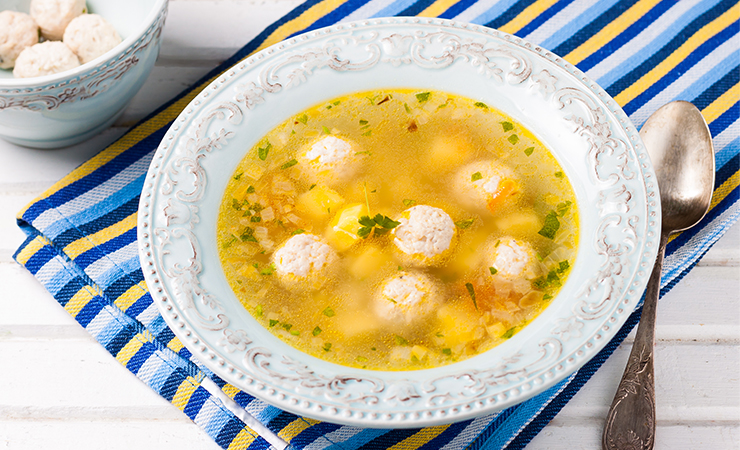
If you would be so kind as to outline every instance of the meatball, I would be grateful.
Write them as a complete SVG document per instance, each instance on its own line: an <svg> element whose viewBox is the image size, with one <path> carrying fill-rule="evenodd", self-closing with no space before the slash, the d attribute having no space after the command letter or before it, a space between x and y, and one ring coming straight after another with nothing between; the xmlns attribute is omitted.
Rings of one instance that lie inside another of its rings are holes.
<svg viewBox="0 0 740 450"><path fill-rule="evenodd" d="M519 184L510 168L495 160L486 160L474 162L465 166L456 173L453 184L460 197L461 202L467 207L479 212L495 212L497 208L514 198L520 191Z"/></svg>
<svg viewBox="0 0 740 450"><path fill-rule="evenodd" d="M338 256L332 247L325 243L316 235L304 233L293 236L286 241L272 256L275 271L284 287L290 290L303 289L318 289L324 284L334 263L338 260Z"/></svg>
<svg viewBox="0 0 740 450"><path fill-rule="evenodd" d="M82 64L86 63L94 59L112 49L122 41L118 33L114 27L102 17L96 14L83 14L73 19L64 31L63 41L79 58Z"/></svg>
<svg viewBox="0 0 740 450"><path fill-rule="evenodd" d="M425 205L419 205L405 210L397 220L400 224L393 230L395 244L402 253L410 258L410 262L423 265L432 265L439 261L451 248L453 239L456 231L455 224L447 213L441 209Z"/></svg>
<svg viewBox="0 0 740 450"><path fill-rule="evenodd" d="M377 296L373 305L375 313L381 318L392 322L410 324L427 317L436 310L440 302L439 286L433 279L423 273L405 272L393 277L384 283L381 290Z"/></svg>
<svg viewBox="0 0 740 450"><path fill-rule="evenodd" d="M16 60L20 53L26 48L38 43L38 26L30 15L21 12L9 11L2 11L0 14L0 68L5 69L13 68Z"/></svg>
<svg viewBox="0 0 740 450"><path fill-rule="evenodd" d="M535 277L539 264L534 251L529 243L515 239L511 237L504 237L502 238L493 240L487 245L485 253L486 265L484 272L490 275L492 271L496 275L511 279L519 278L531 279Z"/></svg>
<svg viewBox="0 0 740 450"><path fill-rule="evenodd" d="M331 185L350 179L359 172L363 165L365 154L359 153L353 144L348 141L332 136L325 136L312 144L299 154L299 159L302 167L306 170L309 177L314 181L318 181Z"/></svg>
<svg viewBox="0 0 740 450"><path fill-rule="evenodd" d="M85 10L85 0L32 0L30 6L30 14L39 26L43 37L48 40L61 40L68 24L76 17L82 14Z"/></svg>
<svg viewBox="0 0 740 450"><path fill-rule="evenodd" d="M57 41L47 41L24 49L18 57L15 66L13 73L15 77L24 78L43 76L57 73L76 68L80 65L78 58L64 43Z"/></svg>

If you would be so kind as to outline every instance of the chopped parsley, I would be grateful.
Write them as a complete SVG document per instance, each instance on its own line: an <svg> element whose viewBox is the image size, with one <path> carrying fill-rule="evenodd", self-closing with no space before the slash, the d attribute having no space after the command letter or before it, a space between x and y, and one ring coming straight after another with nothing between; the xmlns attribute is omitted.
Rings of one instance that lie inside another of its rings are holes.
<svg viewBox="0 0 740 450"><path fill-rule="evenodd" d="M545 218L543 227L537 232L542 236L549 239L554 239L556 233L560 227L560 223L558 219L558 214L554 211L550 211Z"/></svg>
<svg viewBox="0 0 740 450"><path fill-rule="evenodd" d="M571 201L566 201L558 204L556 208L558 216L562 217L566 214L567 214L569 210L572 203Z"/></svg>
<svg viewBox="0 0 740 450"><path fill-rule="evenodd" d="M305 114L304 114L301 116L296 118L297 122L299 122L305 125L306 125L308 120L308 116Z"/></svg>
<svg viewBox="0 0 740 450"><path fill-rule="evenodd" d="M516 134L512 134L506 139L513 145L518 144L519 138Z"/></svg>
<svg viewBox="0 0 740 450"><path fill-rule="evenodd" d="M250 222L255 223L261 222L261 217L257 216L253 216L250 218Z"/></svg>
<svg viewBox="0 0 740 450"><path fill-rule="evenodd" d="M409 341L403 337L399 335L394 335L394 337L396 345L402 346L406 346L409 345Z"/></svg>
<svg viewBox="0 0 740 450"><path fill-rule="evenodd" d="M275 268L274 264L270 263L270 264L261 270L260 273L262 275L268 276L273 274L276 268Z"/></svg>
<svg viewBox="0 0 740 450"><path fill-rule="evenodd" d="M308 191L309 189L309 191L313 189L318 185L316 184L312 184L309 188Z"/></svg>
<svg viewBox="0 0 740 450"><path fill-rule="evenodd" d="M237 239L234 237L232 237L229 241L225 242L222 244L222 248L225 249L229 248Z"/></svg>
<svg viewBox="0 0 740 450"><path fill-rule="evenodd" d="M416 96L417 100L419 103L423 103L429 100L431 95L431 93L429 92L424 92L420 93L417 93Z"/></svg>
<svg viewBox="0 0 740 450"><path fill-rule="evenodd" d="M336 314L335 312L330 306L327 306L322 312L325 316L330 317L336 316L334 315Z"/></svg>
<svg viewBox="0 0 740 450"><path fill-rule="evenodd" d="M263 314L263 309L262 305L258 304L255 309L255 314L256 316L261 317Z"/></svg>
<svg viewBox="0 0 740 450"><path fill-rule="evenodd" d="M489 270L491 275L495 275L498 271L495 267L491 266L490 268L489 266Z"/></svg>
<svg viewBox="0 0 740 450"><path fill-rule="evenodd" d="M282 170L289 168L297 164L299 162L295 159L293 159L283 164L280 168Z"/></svg>
<svg viewBox="0 0 740 450"><path fill-rule="evenodd" d="M278 322L279 324L279 321L274 319L270 319L269 321L269 325L270 327L274 327Z"/></svg>
<svg viewBox="0 0 740 450"><path fill-rule="evenodd" d="M403 202L404 206L409 207L415 205L417 202L415 200L411 199L403 199Z"/></svg>
<svg viewBox="0 0 740 450"><path fill-rule="evenodd" d="M488 105L482 102L478 102L474 103L474 106L480 108L484 109L488 109Z"/></svg>
<svg viewBox="0 0 740 450"><path fill-rule="evenodd" d="M462 229L466 229L473 225L476 219L475 218L471 218L471 219L462 220L455 222L455 224L458 228Z"/></svg>
<svg viewBox="0 0 740 450"><path fill-rule="evenodd" d="M327 352L331 351L332 345L331 343L327 342L325 343L324 343L323 347L322 347L325 352Z"/></svg>
<svg viewBox="0 0 740 450"><path fill-rule="evenodd" d="M471 175L471 181L473 182L483 179L481 172L476 172Z"/></svg>
<svg viewBox="0 0 740 450"><path fill-rule="evenodd" d="M258 147L258 156L260 160L265 161L272 146L270 142L268 141L266 145L263 147Z"/></svg>
<svg viewBox="0 0 740 450"><path fill-rule="evenodd" d="M247 189L246 193L250 194L255 192L255 190L254 186L250 185Z"/></svg>
<svg viewBox="0 0 740 450"><path fill-rule="evenodd" d="M329 128L325 126L322 126L322 133L328 135L330 135L331 134L331 130L327 129Z"/></svg>
<svg viewBox="0 0 740 450"><path fill-rule="evenodd" d="M501 337L505 339L509 339L510 338L516 333L517 329L517 327L513 327L509 329L501 336Z"/></svg>
<svg viewBox="0 0 740 450"><path fill-rule="evenodd" d="M313 330L312 332L313 336L316 336L322 332L322 329L320 327L316 326Z"/></svg>
<svg viewBox="0 0 740 450"><path fill-rule="evenodd" d="M526 156L530 156L532 155L534 151L534 147L529 147L525 149L524 152Z"/></svg>
<svg viewBox="0 0 740 450"><path fill-rule="evenodd" d="M542 300L547 301L545 300L549 300L553 298L553 296L549 294L544 294Z"/></svg>
<svg viewBox="0 0 740 450"><path fill-rule="evenodd" d="M503 121L505 122L501 122L502 127L504 132L507 132L513 129L514 128L512 123L507 121Z"/></svg>
<svg viewBox="0 0 740 450"><path fill-rule="evenodd" d="M240 173L234 176L233 175L233 179L238 181L242 176L243 174L243 172L240 172Z"/></svg>
<svg viewBox="0 0 740 450"><path fill-rule="evenodd" d="M443 348L442 351L443 354L447 356L451 356L452 352L450 348Z"/></svg>
<svg viewBox="0 0 740 450"><path fill-rule="evenodd" d="M358 230L357 234L359 237L366 238L373 232L377 235L382 235L400 225L400 222L395 221L388 217L377 213L374 217L366 216L361 216L358 222L361 226Z"/></svg>
<svg viewBox="0 0 740 450"><path fill-rule="evenodd" d="M469 282L465 284L465 285L472 300L476 310L478 310L478 307L476 298L476 294L473 285Z"/></svg>
<svg viewBox="0 0 740 450"><path fill-rule="evenodd" d="M557 171L559 172L555 172L554 176L557 178L564 178L564 173L561 171Z"/></svg>
<svg viewBox="0 0 740 450"><path fill-rule="evenodd" d="M305 230L301 229L297 229L292 232L291 235L296 235L305 233Z"/></svg>
<svg viewBox="0 0 740 450"><path fill-rule="evenodd" d="M368 121L364 119L360 119L359 122L360 125L363 126L363 127L368 125L369 123Z"/></svg>
<svg viewBox="0 0 740 450"><path fill-rule="evenodd" d="M246 242L258 242L256 238L254 236L254 231L255 230L250 227L246 227L245 229L240 236L241 241Z"/></svg>
<svg viewBox="0 0 740 450"><path fill-rule="evenodd" d="M372 130L368 129L370 130L365 131L367 132L362 133L362 136L371 136Z"/></svg>

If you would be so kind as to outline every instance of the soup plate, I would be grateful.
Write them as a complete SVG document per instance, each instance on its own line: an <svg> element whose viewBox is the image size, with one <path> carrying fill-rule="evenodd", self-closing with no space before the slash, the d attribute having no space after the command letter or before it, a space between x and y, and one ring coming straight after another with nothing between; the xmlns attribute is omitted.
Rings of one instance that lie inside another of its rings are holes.
<svg viewBox="0 0 740 450"><path fill-rule="evenodd" d="M381 18L335 25L297 36L258 52L225 71L189 104L167 132L151 163L140 201L138 231L141 261L147 284L163 318L186 347L216 375L259 399L290 412L320 420L363 427L394 428L430 426L473 418L510 407L552 388L594 357L616 334L640 300L659 246L660 206L656 178L638 132L614 100L582 72L553 53L517 37L481 26L438 19L416 18ZM572 184L579 209L579 233L577 255L566 284L537 319L502 344L469 359L430 369L401 371L364 370L323 361L294 348L265 329L242 306L228 284L219 259L216 236L218 210L229 179L242 158L265 134L289 117L329 99L356 92L391 88L445 91L474 99L504 112L526 126L550 149Z"/></svg>

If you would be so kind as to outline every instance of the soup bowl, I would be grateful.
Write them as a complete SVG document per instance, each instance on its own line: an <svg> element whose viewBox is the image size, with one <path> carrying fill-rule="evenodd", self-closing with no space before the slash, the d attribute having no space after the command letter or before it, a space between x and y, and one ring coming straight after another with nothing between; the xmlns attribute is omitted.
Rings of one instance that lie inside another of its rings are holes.
<svg viewBox="0 0 740 450"><path fill-rule="evenodd" d="M24 146L40 148L51 148L67 146L83 141L99 133L111 125L119 116L144 83L153 68L159 53L161 34L167 13L168 0L86 0L87 12L98 14L112 24L122 38L122 42L104 54L73 69L55 74L30 78L14 78L12 70L0 69L0 138ZM31 0L0 0L0 11L9 10L29 13Z"/></svg>
<svg viewBox="0 0 740 450"><path fill-rule="evenodd" d="M138 227L141 262L149 289L166 322L189 350L218 376L254 396L292 413L337 423L380 428L418 427L459 421L506 408L530 398L555 385L585 364L615 335L639 301L657 251L660 226L658 187L647 154L634 126L612 98L576 68L546 50L513 36L481 26L436 19L412 18L385 18L341 24L296 36L253 55L227 70L193 100L169 129L153 159L141 197ZM501 344L472 358L435 368L397 371L368 370L329 363L301 351L272 335L241 304L229 286L220 262L216 241L217 216L225 188L241 159L264 135L286 119L320 102L351 93L386 88L432 89L465 96L495 107L523 124L549 148L572 183L579 209L579 234L576 258L566 283L544 311L526 327Z"/></svg>

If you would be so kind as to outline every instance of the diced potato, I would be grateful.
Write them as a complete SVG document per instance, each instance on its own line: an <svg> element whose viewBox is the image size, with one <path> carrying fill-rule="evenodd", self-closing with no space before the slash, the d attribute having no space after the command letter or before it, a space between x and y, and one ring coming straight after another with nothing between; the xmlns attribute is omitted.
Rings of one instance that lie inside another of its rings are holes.
<svg viewBox="0 0 740 450"><path fill-rule="evenodd" d="M253 266L250 264L244 264L238 271L239 274L247 278L252 279L258 279L259 277L259 273L257 269Z"/></svg>
<svg viewBox="0 0 740 450"><path fill-rule="evenodd" d="M541 291L536 290L532 290L526 294L520 299L518 303L520 308L527 308L535 305L539 303L543 299L544 293Z"/></svg>
<svg viewBox="0 0 740 450"><path fill-rule="evenodd" d="M337 251L341 252L349 248L361 238L356 234L360 226L359 221L360 217L367 214L367 210L365 204L357 203L348 206L338 212L330 223L325 232L325 237L329 242Z"/></svg>
<svg viewBox="0 0 740 450"><path fill-rule="evenodd" d="M244 169L244 174L250 178L254 180L259 180L265 172L265 169L259 165L255 164L251 164Z"/></svg>
<svg viewBox="0 0 740 450"><path fill-rule="evenodd" d="M495 224L499 230L506 234L523 235L536 235L538 231L542 228L542 223L533 210L521 210L496 219Z"/></svg>
<svg viewBox="0 0 740 450"><path fill-rule="evenodd" d="M468 154L470 144L464 139L458 136L452 135L443 135L435 138L431 144L429 151L429 163L432 168L444 171L450 167L454 167L458 162L462 155Z"/></svg>
<svg viewBox="0 0 740 450"><path fill-rule="evenodd" d="M441 307L437 310L437 316L441 325L441 332L448 347L453 347L460 344L464 344L474 339L478 321L474 312L448 304Z"/></svg>
<svg viewBox="0 0 740 450"><path fill-rule="evenodd" d="M232 195L235 200L240 201L240 202L244 200L247 194L247 191L250 185L247 183L242 182L234 191Z"/></svg>
<svg viewBox="0 0 740 450"><path fill-rule="evenodd" d="M296 203L296 207L299 212L309 215L312 219L321 220L328 218L332 214L337 211L340 206L344 204L345 201L343 197L335 191L325 186L318 186L306 192L299 195Z"/></svg>
<svg viewBox="0 0 740 450"><path fill-rule="evenodd" d="M389 255L380 250L378 247L373 246L369 246L359 254L349 265L349 272L355 277L359 279L363 279L375 273L386 263L390 260Z"/></svg>
<svg viewBox="0 0 740 450"><path fill-rule="evenodd" d="M411 355L412 357L416 357L416 359L420 361L426 356L428 352L428 348L424 346L418 345L414 345L411 350Z"/></svg>
<svg viewBox="0 0 740 450"><path fill-rule="evenodd" d="M492 325L487 326L486 329L490 337L494 338L498 338L502 336L507 330L507 329L501 322L497 322Z"/></svg>

